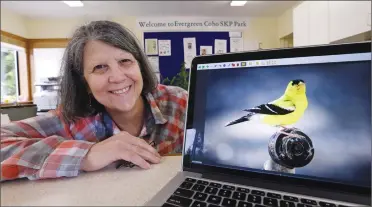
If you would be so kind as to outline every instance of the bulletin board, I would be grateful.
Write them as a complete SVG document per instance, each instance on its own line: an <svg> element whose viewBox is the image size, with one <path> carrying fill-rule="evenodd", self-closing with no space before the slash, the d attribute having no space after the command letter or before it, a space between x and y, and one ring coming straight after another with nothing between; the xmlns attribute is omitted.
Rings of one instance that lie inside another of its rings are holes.
<svg viewBox="0 0 372 207"><path fill-rule="evenodd" d="M170 40L171 50L171 56L148 55L149 57L154 56L159 56L159 61L160 81L168 77L170 79L179 73L182 64L184 60L184 51L183 38L195 38L196 46L196 55L199 56L200 54L200 46L212 46L212 51L214 55L214 44L216 39L226 40L226 51L230 53L230 39L229 32L214 32L205 31L201 32L144 32L144 44L146 39Z"/></svg>

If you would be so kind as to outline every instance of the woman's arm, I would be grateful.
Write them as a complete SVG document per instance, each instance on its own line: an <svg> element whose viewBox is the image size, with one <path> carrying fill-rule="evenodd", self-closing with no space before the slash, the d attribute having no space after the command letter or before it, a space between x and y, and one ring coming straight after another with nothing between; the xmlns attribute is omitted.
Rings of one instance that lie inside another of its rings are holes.
<svg viewBox="0 0 372 207"><path fill-rule="evenodd" d="M83 159L91 147L95 143L86 141L74 140L70 132L69 125L64 123L56 112L51 112L46 115L34 117L25 120L13 122L5 126L1 126L1 181L17 179L18 178L27 178L31 180L50 178L77 176L80 170L80 166Z"/></svg>

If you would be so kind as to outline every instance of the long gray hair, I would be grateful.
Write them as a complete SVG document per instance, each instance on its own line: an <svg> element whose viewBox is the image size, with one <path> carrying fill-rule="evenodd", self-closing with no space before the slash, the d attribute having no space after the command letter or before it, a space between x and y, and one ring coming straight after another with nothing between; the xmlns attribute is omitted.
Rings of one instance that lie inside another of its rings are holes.
<svg viewBox="0 0 372 207"><path fill-rule="evenodd" d="M143 89L141 94L143 95L154 89L158 83L157 79L146 56L140 47L133 34L124 27L117 23L109 21L93 21L86 25L79 27L74 33L66 49L62 60L61 71L60 97L59 106L65 121L72 122L80 117L84 117L104 111L104 106L99 103L93 96L88 93L88 86L83 74L83 61L84 47L89 40L98 40L110 45L116 47L132 54L139 64L143 80Z"/></svg>

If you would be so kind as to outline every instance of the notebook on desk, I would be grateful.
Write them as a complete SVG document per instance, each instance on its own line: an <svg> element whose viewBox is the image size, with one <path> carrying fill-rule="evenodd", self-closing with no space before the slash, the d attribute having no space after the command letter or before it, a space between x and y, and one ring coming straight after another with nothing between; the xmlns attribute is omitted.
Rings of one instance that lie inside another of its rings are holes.
<svg viewBox="0 0 372 207"><path fill-rule="evenodd" d="M193 61L190 73L189 97L183 154L183 170L149 201L145 206L193 206L197 207L232 206L242 207L257 206L303 207L308 206L371 206L371 139L372 135L371 118L371 42L351 43L353 44L326 45L281 49L266 50L196 57Z"/></svg>

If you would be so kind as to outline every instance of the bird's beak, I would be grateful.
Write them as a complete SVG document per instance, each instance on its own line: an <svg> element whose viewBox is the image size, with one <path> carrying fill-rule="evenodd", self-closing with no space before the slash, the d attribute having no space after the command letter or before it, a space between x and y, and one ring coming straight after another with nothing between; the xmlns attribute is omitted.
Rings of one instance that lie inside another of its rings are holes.
<svg viewBox="0 0 372 207"><path fill-rule="evenodd" d="M302 89L306 86L305 85L303 82L300 82L297 86L297 90L301 90Z"/></svg>

